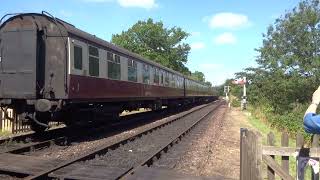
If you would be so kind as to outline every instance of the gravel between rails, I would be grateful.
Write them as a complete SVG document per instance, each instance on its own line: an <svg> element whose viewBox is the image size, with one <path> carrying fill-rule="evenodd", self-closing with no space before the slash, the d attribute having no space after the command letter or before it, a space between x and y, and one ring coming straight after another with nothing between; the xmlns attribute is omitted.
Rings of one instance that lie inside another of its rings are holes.
<svg viewBox="0 0 320 180"><path fill-rule="evenodd" d="M75 142L73 143L69 146L57 146L52 148L51 150L42 152L39 152L35 155L42 157L48 158L49 159L68 160L70 159L89 152L102 145L109 142L116 142L123 137L128 137L137 132L139 132L144 129L148 129L152 127L158 126L158 125L171 120L178 116L182 114L186 113L186 111L161 119L157 120L151 123L129 130L120 133L109 137L105 137L93 140L91 140L80 142ZM197 109L197 108L205 106L206 105L199 105L201 106L194 107L189 110L192 110Z"/></svg>
<svg viewBox="0 0 320 180"><path fill-rule="evenodd" d="M168 143L168 140L176 136L180 133L188 128L188 127L205 114L212 110L218 104L213 104L187 116L170 124L156 130L151 133L146 134L127 143L113 150L109 150L106 154L99 156L93 159L76 163L71 166L75 167L88 166L95 167L99 167L103 166L103 169L110 169L108 178L112 179L116 178L123 173L122 171L138 165L147 157L153 154L155 150L157 150L164 145ZM67 170L68 166L66 169L67 173L73 170L71 169Z"/></svg>
<svg viewBox="0 0 320 180"><path fill-rule="evenodd" d="M162 168L171 169L177 172L182 172L180 173L196 176L202 175L201 171L202 171L204 166L207 162L212 153L210 146L216 143L216 136L218 136L223 125L225 112L226 112L226 105L222 105L219 109L216 110L214 114L212 114L205 119L198 123L196 127L191 130L181 141L168 150L168 152L162 155L161 158L153 163L152 167L158 167ZM212 137L206 137L208 130L215 132Z"/></svg>

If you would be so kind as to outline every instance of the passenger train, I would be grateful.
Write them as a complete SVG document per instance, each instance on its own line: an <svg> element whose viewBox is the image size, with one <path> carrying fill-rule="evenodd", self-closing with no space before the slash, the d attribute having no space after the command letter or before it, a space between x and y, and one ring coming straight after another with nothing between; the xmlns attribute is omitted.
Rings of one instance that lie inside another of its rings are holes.
<svg viewBox="0 0 320 180"><path fill-rule="evenodd" d="M116 116L124 110L132 110L138 108L147 108L158 109L163 106L174 107L199 101L208 101L218 98L212 88L179 73L122 48L89 34L62 20L54 17L44 11L41 13L26 13L10 15L0 26L0 104L2 109L13 108L20 119L31 124L34 131L41 131L47 128L49 121L63 121L67 124L71 124L78 119L85 116L91 117L99 115L105 115Z"/></svg>

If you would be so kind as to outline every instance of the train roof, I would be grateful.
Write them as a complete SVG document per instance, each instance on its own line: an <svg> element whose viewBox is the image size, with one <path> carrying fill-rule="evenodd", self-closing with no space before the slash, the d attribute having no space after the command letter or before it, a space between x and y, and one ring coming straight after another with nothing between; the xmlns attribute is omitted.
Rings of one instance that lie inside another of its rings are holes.
<svg viewBox="0 0 320 180"><path fill-rule="evenodd" d="M144 62L151 65L156 66L169 72L177 74L183 77L198 83L206 86L205 84L197 81L189 77L162 65L145 58L138 54L132 52L124 48L115 45L109 42L97 37L96 36L81 30L77 28L73 25L60 19L55 17L44 11L41 13L24 13L8 14L4 16L1 20L8 15L13 15L13 16L9 18L4 22L0 24L0 28L9 21L15 18L23 16L31 16L35 19L40 18L38 17L43 17L49 20L54 23L58 22L59 23L64 27L68 34L62 34L65 36L76 36L98 45L111 49L122 54L124 54L133 58Z"/></svg>

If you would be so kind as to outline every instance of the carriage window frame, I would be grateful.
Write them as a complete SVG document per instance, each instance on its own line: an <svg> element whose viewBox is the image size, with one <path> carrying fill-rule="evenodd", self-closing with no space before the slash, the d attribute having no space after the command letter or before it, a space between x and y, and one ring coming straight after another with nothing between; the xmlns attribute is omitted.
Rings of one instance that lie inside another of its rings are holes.
<svg viewBox="0 0 320 180"><path fill-rule="evenodd" d="M108 51L107 54L108 73L108 78L115 80L120 80L121 78L121 69L120 56L111 52Z"/></svg>
<svg viewBox="0 0 320 180"><path fill-rule="evenodd" d="M128 81L135 82L137 82L137 63L136 61L132 59L128 59Z"/></svg>
<svg viewBox="0 0 320 180"><path fill-rule="evenodd" d="M91 76L98 77L99 75L99 49L96 47L90 45L88 46L89 58L89 75Z"/></svg>
<svg viewBox="0 0 320 180"><path fill-rule="evenodd" d="M170 77L169 72L165 71L164 73L165 75L164 79L165 77L164 82L165 86L169 86L170 84L170 79L169 75Z"/></svg>
<svg viewBox="0 0 320 180"><path fill-rule="evenodd" d="M150 82L150 66L147 64L143 64L143 68L141 69L143 69L142 74L143 78L141 79L143 79L143 83L149 84Z"/></svg>
<svg viewBox="0 0 320 180"><path fill-rule="evenodd" d="M154 84L159 84L159 69L156 67L154 67Z"/></svg>
<svg viewBox="0 0 320 180"><path fill-rule="evenodd" d="M74 45L73 50L73 65L74 69L81 70L83 69L83 51L82 47L78 45ZM76 49L80 50L80 52L78 51L76 51ZM78 52L79 52L79 54L75 53ZM79 57L76 55L80 55Z"/></svg>

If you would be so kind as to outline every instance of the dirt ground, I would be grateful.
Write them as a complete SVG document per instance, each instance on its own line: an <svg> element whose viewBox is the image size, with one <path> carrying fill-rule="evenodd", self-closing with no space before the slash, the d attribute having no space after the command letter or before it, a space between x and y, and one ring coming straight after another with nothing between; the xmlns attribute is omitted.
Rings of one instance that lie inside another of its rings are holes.
<svg viewBox="0 0 320 180"><path fill-rule="evenodd" d="M208 162L202 172L202 175L206 175L215 174L225 177L233 179L239 179L240 171L240 128L243 127L247 128L251 128L251 126L247 120L247 118L240 109L232 108L226 112L225 116L225 120L220 136L216 137L218 138L217 143L214 144L212 151L213 153Z"/></svg>
<svg viewBox="0 0 320 180"><path fill-rule="evenodd" d="M226 107L218 112L212 118L211 124L209 125L207 129L204 133L192 146L188 151L183 159L186 160L180 164L184 164L185 167L177 167L181 172L192 175L199 176L211 177L215 180L215 177L220 177L217 179L239 179L240 167L240 128L243 127L248 128L252 128L243 112L236 108L229 109Z"/></svg>

